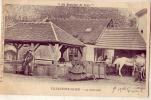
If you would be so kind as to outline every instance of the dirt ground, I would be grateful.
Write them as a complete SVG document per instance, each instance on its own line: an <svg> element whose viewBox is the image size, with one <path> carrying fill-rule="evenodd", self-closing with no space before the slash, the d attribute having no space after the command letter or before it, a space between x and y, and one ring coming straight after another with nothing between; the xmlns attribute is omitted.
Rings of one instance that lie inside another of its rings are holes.
<svg viewBox="0 0 151 100"><path fill-rule="evenodd" d="M97 87L98 86L104 86L102 87L109 86L118 86L135 87L140 87L145 88L145 82L135 82L133 77L127 77L125 76L121 78L122 77L116 76L107 76L107 79L92 80L76 81L72 81L66 80L62 78L57 79L53 79L49 76L27 76L16 74L4 73L4 77L2 82L0 82L0 94L28 94L45 95L50 94L50 88L55 85L60 86L65 86L69 85L76 86L81 86L86 88L92 85Z"/></svg>

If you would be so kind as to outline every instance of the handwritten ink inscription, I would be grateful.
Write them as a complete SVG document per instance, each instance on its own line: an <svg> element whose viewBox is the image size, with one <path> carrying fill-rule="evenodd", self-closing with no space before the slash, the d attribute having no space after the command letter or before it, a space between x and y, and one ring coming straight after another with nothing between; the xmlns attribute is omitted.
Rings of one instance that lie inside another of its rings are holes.
<svg viewBox="0 0 151 100"><path fill-rule="evenodd" d="M139 87L119 87L115 86L114 88L113 86L112 93L142 93L145 88Z"/></svg>

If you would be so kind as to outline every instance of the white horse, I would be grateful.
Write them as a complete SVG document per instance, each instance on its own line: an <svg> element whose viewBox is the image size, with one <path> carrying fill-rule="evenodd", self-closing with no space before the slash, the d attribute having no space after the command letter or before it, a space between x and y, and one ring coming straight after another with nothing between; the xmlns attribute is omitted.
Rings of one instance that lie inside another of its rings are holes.
<svg viewBox="0 0 151 100"><path fill-rule="evenodd" d="M135 68L138 66L144 66L145 64L145 58L140 56L138 56L134 58L130 58L124 57L118 58L114 61L113 65L114 65L118 66L116 67L119 68L119 74L122 78L121 70L125 64L126 65L129 66L134 67L132 73L133 76L134 74Z"/></svg>

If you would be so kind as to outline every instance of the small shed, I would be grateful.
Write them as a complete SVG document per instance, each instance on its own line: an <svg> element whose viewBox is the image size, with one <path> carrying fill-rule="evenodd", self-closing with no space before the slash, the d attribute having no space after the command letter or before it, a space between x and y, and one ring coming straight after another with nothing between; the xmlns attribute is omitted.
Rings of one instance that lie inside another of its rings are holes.
<svg viewBox="0 0 151 100"><path fill-rule="evenodd" d="M84 44L62 29L53 23L51 22L21 22L19 23L18 23L13 26L5 28L5 45L11 45L15 47L16 49L16 59L15 63L17 62L19 63L21 59L18 59L19 50L23 47L25 46L29 46L32 50L33 54L35 54L35 52L39 46L44 45L49 47L51 52L54 56L54 58L49 61L54 62L56 63L59 59L59 58L63 56L64 52L70 47L78 48L82 56L82 49L84 46ZM34 59L33 64L34 64L36 60L48 60L46 59ZM4 62L7 63L7 61ZM48 51L43 51L46 52Z"/></svg>
<svg viewBox="0 0 151 100"><path fill-rule="evenodd" d="M75 38L71 35L51 22L20 22L22 23L17 23L17 24L11 27L6 28L5 31L5 44L13 44L17 49L18 51L23 45L24 44L33 44L36 50L40 45L49 45L49 44L53 45L57 44L63 48L66 46L82 47L85 45L77 39Z"/></svg>

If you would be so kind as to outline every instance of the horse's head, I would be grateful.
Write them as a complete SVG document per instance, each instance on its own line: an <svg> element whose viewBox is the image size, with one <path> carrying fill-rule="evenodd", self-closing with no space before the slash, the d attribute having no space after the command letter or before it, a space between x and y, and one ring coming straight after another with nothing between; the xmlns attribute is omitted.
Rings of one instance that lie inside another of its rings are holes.
<svg viewBox="0 0 151 100"><path fill-rule="evenodd" d="M113 62L114 67L118 62L119 61L119 57L115 57L115 58Z"/></svg>

